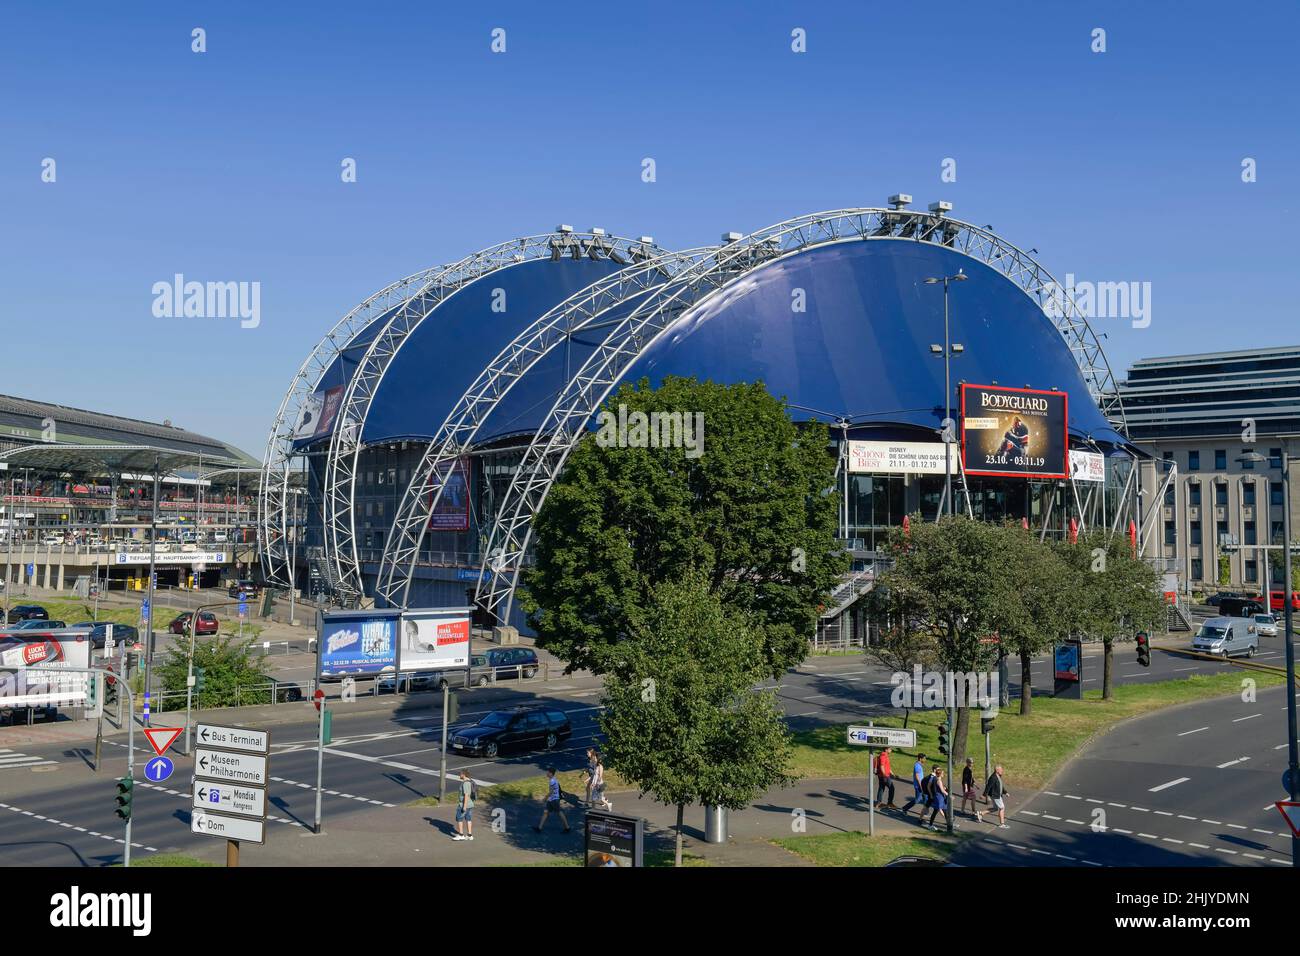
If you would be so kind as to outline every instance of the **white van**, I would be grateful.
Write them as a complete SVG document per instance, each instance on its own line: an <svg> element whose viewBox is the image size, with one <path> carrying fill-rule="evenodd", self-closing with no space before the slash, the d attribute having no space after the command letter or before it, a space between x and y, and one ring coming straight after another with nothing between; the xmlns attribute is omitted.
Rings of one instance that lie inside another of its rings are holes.
<svg viewBox="0 0 1300 956"><path fill-rule="evenodd" d="M1252 658L1257 651L1259 637L1253 617L1215 617L1205 621L1193 639L1191 649L1202 653L1219 654L1225 657L1240 655Z"/></svg>

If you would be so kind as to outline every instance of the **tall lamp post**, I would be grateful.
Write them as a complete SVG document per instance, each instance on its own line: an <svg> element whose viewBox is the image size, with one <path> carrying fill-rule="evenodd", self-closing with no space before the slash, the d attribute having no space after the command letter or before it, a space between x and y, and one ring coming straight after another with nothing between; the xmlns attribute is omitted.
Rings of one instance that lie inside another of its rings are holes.
<svg viewBox="0 0 1300 956"><path fill-rule="evenodd" d="M1293 624L1290 481L1289 477L1290 457L1283 448L1281 463L1283 483L1283 599L1286 667L1288 736L1288 786L1290 801L1300 800L1300 756L1298 752L1296 674ZM1249 452L1235 459L1240 464L1263 464L1268 460L1258 452ZM1300 867L1300 839L1293 831L1291 843L1293 868Z"/></svg>
<svg viewBox="0 0 1300 956"><path fill-rule="evenodd" d="M949 287L952 282L963 281L969 278L960 268L956 275L939 277L929 277L924 280L925 284L933 285L942 283L944 288L944 343L942 347L936 344L930 346L931 354L943 356L945 368L945 416L942 433L945 446L945 497L949 516L955 512L952 490L951 473L951 446L955 439L955 424L952 418L952 396L950 366L951 357L964 351L964 347L959 343L950 343L949 298Z"/></svg>

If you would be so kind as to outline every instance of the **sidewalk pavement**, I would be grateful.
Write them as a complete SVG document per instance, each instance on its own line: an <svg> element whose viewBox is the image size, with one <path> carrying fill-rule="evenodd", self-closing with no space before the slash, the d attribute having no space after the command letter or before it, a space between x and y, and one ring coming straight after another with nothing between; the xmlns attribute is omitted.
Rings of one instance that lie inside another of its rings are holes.
<svg viewBox="0 0 1300 956"><path fill-rule="evenodd" d="M243 866L508 866L581 865L584 811L577 796L567 793L564 811L572 831L565 834L558 818L549 819L542 833L533 832L544 808L538 799L492 803L488 791L482 791L474 813L474 841L454 842L454 796L445 806L379 808L333 821L326 814L322 836L303 828L268 823L270 841L265 846L245 846L239 863ZM686 807L683 853L712 866L809 866L811 862L769 842L783 837L869 830L865 778L805 779L788 788L771 790L747 809L729 814L729 839L721 844L705 843L702 807ZM646 852L671 856L675 843L676 810L630 791L610 793L615 811L646 819ZM905 820L896 813L876 813L876 836L908 836L931 832L919 827L915 814ZM226 847L218 840L193 855L223 865ZM804 833L795 831L796 810L803 810ZM959 828L989 828L958 817Z"/></svg>

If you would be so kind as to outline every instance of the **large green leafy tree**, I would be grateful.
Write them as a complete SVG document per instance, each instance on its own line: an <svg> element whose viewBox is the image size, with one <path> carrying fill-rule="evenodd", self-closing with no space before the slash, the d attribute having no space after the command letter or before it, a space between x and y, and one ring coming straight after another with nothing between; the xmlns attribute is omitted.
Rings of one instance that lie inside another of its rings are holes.
<svg viewBox="0 0 1300 956"><path fill-rule="evenodd" d="M789 736L773 693L753 690L764 675L764 634L752 615L727 608L704 573L693 572L680 582L661 582L652 589L643 618L613 653L607 655L601 726L607 738L603 751L610 768L658 801L677 808L676 862L680 867L684 808L697 803L739 810L774 785L788 783Z"/></svg>
<svg viewBox="0 0 1300 956"><path fill-rule="evenodd" d="M265 658L248 655L246 643L240 643L235 638L216 635L210 638L196 638L194 646L193 668L203 670L203 686L194 693L194 706L201 709L248 704L271 703L270 678L266 672ZM159 710L184 708L188 669L188 644L187 640L170 649L155 671L164 693Z"/></svg>
<svg viewBox="0 0 1300 956"><path fill-rule="evenodd" d="M1116 641L1131 641L1139 630L1150 630L1159 624L1166 613L1157 572L1151 565L1134 555L1129 540L1123 536L1097 531L1080 537L1075 544L1063 543L1056 546L1062 560L1069 568L1067 602L1071 610L1073 629L1084 636L1103 643L1104 653L1103 678L1103 699L1111 699L1113 695L1113 648Z"/></svg>
<svg viewBox="0 0 1300 956"><path fill-rule="evenodd" d="M655 390L646 381L622 387L606 406L609 412L675 412L702 416L703 440L697 454L690 448L607 447L590 434L575 449L534 522L536 565L526 574L521 602L541 645L573 667L606 672L611 650L634 633L645 632L648 600L656 585L698 572L725 609L751 614L764 639L759 653L766 673L776 675L803 659L821 605L848 562L835 540L837 498L832 491L835 467L824 425L794 425L782 404L759 383L728 385L671 377Z"/></svg>

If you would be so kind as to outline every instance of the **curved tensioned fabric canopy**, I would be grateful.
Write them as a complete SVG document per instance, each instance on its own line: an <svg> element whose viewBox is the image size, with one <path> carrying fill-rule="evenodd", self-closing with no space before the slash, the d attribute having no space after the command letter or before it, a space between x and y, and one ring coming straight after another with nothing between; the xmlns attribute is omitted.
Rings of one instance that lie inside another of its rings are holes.
<svg viewBox="0 0 1300 956"><path fill-rule="evenodd" d="M942 336L942 312L924 297L921 279L969 268L974 279L958 288L974 287L960 331L983 349L1006 351L1005 362L990 355L970 364L1001 384L1058 386L1085 398L1073 418L1076 430L1101 440L1123 438L1108 425L1106 410L1122 422L1122 407L1115 401L1112 376L1093 333L1072 302L1057 299L1052 277L1024 253L985 230L938 215L900 210L864 209L815 214L783 223L724 246L640 301L630 314L613 323L604 341L574 374L535 433L495 520L485 560L504 573L480 574L479 593L489 611L509 606L535 514L577 440L610 392L635 366L726 380L761 378L794 403L812 405L803 393L818 379L817 396L829 413L866 421L889 421L934 428L942 387L934 388L934 372L915 365L929 360L929 343ZM413 563L396 563L392 543L386 550L380 577L382 594L392 603L404 604ZM790 293L798 287L823 306L801 314L791 307ZM422 524L420 496L409 496L410 515L399 511L398 521L415 528ZM1056 318L1048 318L1041 305L1050 299Z"/></svg>
<svg viewBox="0 0 1300 956"><path fill-rule="evenodd" d="M444 267L437 266L398 280L363 301L339 320L311 351L300 366L279 406L271 428L261 473L259 518L263 571L268 579L289 585L287 541L292 460L300 437L312 423L304 421L310 408L309 401L322 379L336 363L347 345L412 296Z"/></svg>
<svg viewBox="0 0 1300 956"><path fill-rule="evenodd" d="M428 433L429 422L439 420L472 380L473 369L479 368L524 326L557 302L634 260L652 255L657 251L648 240L611 237L594 230L590 233L559 232L510 240L477 252L433 276L419 291L363 332L355 346L350 342L339 363L356 363L345 384L329 389L323 399L327 421L313 437L320 441L328 431L328 449L323 468L323 559L334 595L346 601L362 594L356 530L356 485L362 450L368 443ZM383 413L374 427L369 418L372 408Z"/></svg>

